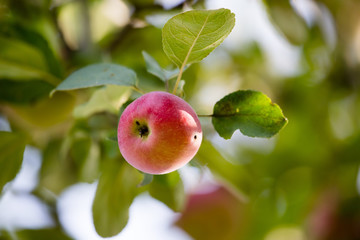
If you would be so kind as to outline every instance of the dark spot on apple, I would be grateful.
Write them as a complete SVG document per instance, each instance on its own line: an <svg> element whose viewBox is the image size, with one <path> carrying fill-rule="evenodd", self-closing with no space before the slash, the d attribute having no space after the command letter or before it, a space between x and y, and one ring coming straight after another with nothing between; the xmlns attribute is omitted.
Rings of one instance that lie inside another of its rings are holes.
<svg viewBox="0 0 360 240"><path fill-rule="evenodd" d="M144 122L140 120L135 120L134 123L134 133L141 137L142 138L146 139L149 135L150 134L150 130L146 122Z"/></svg>
<svg viewBox="0 0 360 240"><path fill-rule="evenodd" d="M139 133L141 137L146 136L149 134L149 130L147 126L146 125L142 125L144 126L139 127Z"/></svg>
<svg viewBox="0 0 360 240"><path fill-rule="evenodd" d="M197 139L197 135L194 135L194 139L196 140Z"/></svg>

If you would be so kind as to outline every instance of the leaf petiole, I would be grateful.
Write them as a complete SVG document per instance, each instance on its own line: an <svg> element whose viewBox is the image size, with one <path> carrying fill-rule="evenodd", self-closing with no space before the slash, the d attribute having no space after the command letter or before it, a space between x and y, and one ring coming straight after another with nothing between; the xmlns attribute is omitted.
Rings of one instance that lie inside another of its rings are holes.
<svg viewBox="0 0 360 240"><path fill-rule="evenodd" d="M135 91L136 91L141 94L145 94L146 93L135 85L134 84L131 88Z"/></svg>

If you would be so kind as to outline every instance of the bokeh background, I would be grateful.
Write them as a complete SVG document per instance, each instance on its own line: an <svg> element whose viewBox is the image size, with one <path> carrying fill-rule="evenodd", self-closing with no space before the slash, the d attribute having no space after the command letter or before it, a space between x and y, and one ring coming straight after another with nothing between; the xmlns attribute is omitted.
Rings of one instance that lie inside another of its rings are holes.
<svg viewBox="0 0 360 240"><path fill-rule="evenodd" d="M281 0L277 1L243 0L200 0L196 1L168 0L1 0L0 6L0 130L23 133L28 142L21 170L14 180L6 185L0 196L0 239L102 239L96 232L92 221L91 208L103 159L121 159L116 145L107 139L116 130L118 109L128 99L139 95L122 87L114 90L116 94L108 98L102 94L88 106L90 97L101 89L92 89L58 93L49 99L49 92L62 80L75 70L93 63L112 62L132 68L138 75L140 88L146 91L165 90L164 84L146 71L142 51L149 52L164 68L174 67L162 50L161 28L169 18L185 10L228 8L237 16L235 28L223 44L200 63L192 65L184 74L184 97L200 115L211 114L214 104L227 94L240 89L253 89L263 92L281 107L290 123L272 139L247 138L236 131L231 140L221 139L214 130L209 118L201 118L205 139L198 154L192 162L180 170L182 190L178 190L178 185L162 188L161 184L155 187L159 192L157 201L147 189L140 192L130 208L129 223L121 233L110 239L171 239L186 240L190 239L305 240L356 240L360 239L360 46L360 0ZM183 207L177 213L169 202Z"/></svg>

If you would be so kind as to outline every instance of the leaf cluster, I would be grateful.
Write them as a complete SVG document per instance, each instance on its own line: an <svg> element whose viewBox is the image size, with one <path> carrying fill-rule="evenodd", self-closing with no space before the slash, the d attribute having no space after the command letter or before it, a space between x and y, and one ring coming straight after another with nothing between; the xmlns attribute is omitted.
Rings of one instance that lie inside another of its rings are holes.
<svg viewBox="0 0 360 240"><path fill-rule="evenodd" d="M239 230L227 236L231 239L269 239L281 230L307 231L316 237L317 229L306 225L326 210L334 224L321 239L355 239L359 214L358 194L355 185L358 175L360 134L358 63L354 57L349 65L349 57L342 49L352 49L347 44L355 41L349 36L356 36L344 19L360 16L356 11L360 6L354 0L345 5L332 0L322 4L314 3L322 13L309 25L288 1L263 1L267 15L284 40L298 47L303 65L300 73L294 77L274 76L267 66L264 51L256 41L236 52L218 46L234 31L236 15L227 9L203 10L205 1L187 1L166 11L152 1L127 1L128 8L134 9L126 23L115 23L106 18L95 17L104 29L95 28L93 12L99 13L102 8L101 1L24 1L6 1L0 5L0 116L10 123L11 132L0 131L0 190L2 195L11 190L11 182L20 170L26 145L34 146L41 151L42 161L37 187L28 193L44 201L52 210L56 225L53 229L0 231L0 239L10 239L15 234L18 239L68 239L55 208L57 199L67 187L80 182L98 183L92 207L93 221L97 233L103 237L111 237L122 231L129 219L129 208L137 196L147 193L174 211L185 215L189 195L185 192L182 171L153 176L141 173L127 164L120 154L116 140L116 130L119 116L128 104L144 93L156 90L167 91L180 96L191 103L201 119L205 138L190 166L196 168L200 175L210 171L216 182L227 188L232 196L241 196L241 209L233 208L234 219L242 219ZM334 48L326 34L324 18L330 14L339 28L338 48ZM229 90L220 96L221 90L213 91L220 97L209 106L204 106L212 96L205 96L213 81ZM198 225L184 228L191 236L200 236L207 221L200 217ZM171 15L160 30L152 21L151 16ZM216 204L208 214L210 220L218 216ZM217 63L209 68L203 63L206 58ZM213 228L213 237L221 235L221 229ZM183 12L183 8L190 6L195 9ZM230 81L237 75L235 85ZM223 64L222 54L228 57Z"/></svg>

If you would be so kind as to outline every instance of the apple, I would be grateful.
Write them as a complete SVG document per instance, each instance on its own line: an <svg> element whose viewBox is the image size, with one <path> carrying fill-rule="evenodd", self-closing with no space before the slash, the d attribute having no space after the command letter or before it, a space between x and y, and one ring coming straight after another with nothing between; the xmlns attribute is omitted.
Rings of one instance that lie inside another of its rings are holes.
<svg viewBox="0 0 360 240"><path fill-rule="evenodd" d="M246 215L246 205L244 200L224 185L213 185L207 187L207 191L202 190L191 193L188 197L187 204L175 224L186 232L195 239L200 240L216 240L220 239L222 240L245 239L241 237L244 231Z"/></svg>
<svg viewBox="0 0 360 240"><path fill-rule="evenodd" d="M158 91L145 94L128 105L121 115L118 126L118 143L121 154L129 164L143 172L151 174L165 174L176 170L183 166L191 160L199 149L202 139L202 132L200 122L195 112L189 104L181 98L169 93Z"/></svg>

